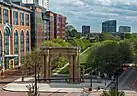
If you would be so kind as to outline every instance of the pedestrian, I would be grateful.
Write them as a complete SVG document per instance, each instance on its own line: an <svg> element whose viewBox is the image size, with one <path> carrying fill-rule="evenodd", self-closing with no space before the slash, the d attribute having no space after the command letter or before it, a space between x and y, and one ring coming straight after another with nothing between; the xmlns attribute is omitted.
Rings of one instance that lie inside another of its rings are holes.
<svg viewBox="0 0 137 96"><path fill-rule="evenodd" d="M101 90L100 89L99 85L97 88L97 91Z"/></svg>
<svg viewBox="0 0 137 96"><path fill-rule="evenodd" d="M3 76L3 70L1 70L1 76Z"/></svg>

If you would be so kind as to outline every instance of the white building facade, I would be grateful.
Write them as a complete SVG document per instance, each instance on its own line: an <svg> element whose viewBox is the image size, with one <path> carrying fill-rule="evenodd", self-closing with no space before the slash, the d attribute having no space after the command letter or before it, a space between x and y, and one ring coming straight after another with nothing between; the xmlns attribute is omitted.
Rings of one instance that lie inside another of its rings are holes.
<svg viewBox="0 0 137 96"><path fill-rule="evenodd" d="M21 2L25 4L34 4L34 3L38 4L38 5L43 7L47 9L48 11L49 7L49 0L11 0L14 2Z"/></svg>

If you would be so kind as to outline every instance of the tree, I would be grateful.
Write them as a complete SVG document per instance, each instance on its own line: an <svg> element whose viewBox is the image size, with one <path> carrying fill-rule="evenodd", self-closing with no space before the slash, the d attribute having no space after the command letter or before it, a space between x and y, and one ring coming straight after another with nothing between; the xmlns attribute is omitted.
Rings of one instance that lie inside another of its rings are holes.
<svg viewBox="0 0 137 96"><path fill-rule="evenodd" d="M56 47L60 47L62 46L58 43L56 43L52 41L44 41L44 43L43 41L41 45L44 46L49 46Z"/></svg>
<svg viewBox="0 0 137 96"><path fill-rule="evenodd" d="M24 76L34 74L35 70L34 69L36 64L36 66L38 71L36 72L39 73L40 72L39 67L40 69L42 62L42 61L41 57L42 59L41 54L39 50L36 50L32 51L29 55L28 53L25 57L24 55L22 68L23 70L23 74Z"/></svg>
<svg viewBox="0 0 137 96"><path fill-rule="evenodd" d="M121 38L124 39L136 39L136 36L133 34L127 33L123 33Z"/></svg>
<svg viewBox="0 0 137 96"><path fill-rule="evenodd" d="M71 37L80 39L81 35L81 33L76 30L77 29L72 26L73 25L68 25L66 28L66 33L68 37Z"/></svg>
<svg viewBox="0 0 137 96"><path fill-rule="evenodd" d="M64 40L60 39L53 39L52 42L53 42L60 45L62 47L66 47L70 46L70 44Z"/></svg>
<svg viewBox="0 0 137 96"><path fill-rule="evenodd" d="M111 33L101 33L99 37L100 41L109 40L116 40L118 41L122 38L118 37L120 36L114 35Z"/></svg>
<svg viewBox="0 0 137 96"><path fill-rule="evenodd" d="M127 63L133 63L134 56L133 51L134 50L132 46L131 46L129 42L125 41L119 41L121 42L116 41L112 41L108 40L110 41L106 41L99 43L95 43L97 44L92 46L92 50L87 60L87 68L90 67L92 67L94 69L99 68L101 72L104 72L109 73L113 71L111 70L116 70L114 69L118 68L122 66L122 64Z"/></svg>

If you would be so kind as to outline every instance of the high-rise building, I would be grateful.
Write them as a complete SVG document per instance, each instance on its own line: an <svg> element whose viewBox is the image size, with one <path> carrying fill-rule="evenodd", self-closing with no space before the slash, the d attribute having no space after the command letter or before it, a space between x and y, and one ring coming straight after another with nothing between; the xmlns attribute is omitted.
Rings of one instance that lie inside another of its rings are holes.
<svg viewBox="0 0 137 96"><path fill-rule="evenodd" d="M65 39L66 34L65 31L66 21L66 17L61 15L57 13L55 13L51 11L47 11L47 17L49 18L49 22L47 22L47 28L45 28L50 30L48 31L47 29L47 39L50 40L54 38L58 38Z"/></svg>
<svg viewBox="0 0 137 96"><path fill-rule="evenodd" d="M120 25L119 30L120 33L124 33L131 32L131 27L129 26L121 26Z"/></svg>
<svg viewBox="0 0 137 96"><path fill-rule="evenodd" d="M117 29L116 25L117 26L116 20L109 20L102 23L102 32L116 32L116 27Z"/></svg>
<svg viewBox="0 0 137 96"><path fill-rule="evenodd" d="M65 29L66 25L66 17L62 15L55 13L54 20L55 20L54 27L55 25L54 29L55 27L54 32L55 38L58 38L65 39L66 35Z"/></svg>
<svg viewBox="0 0 137 96"><path fill-rule="evenodd" d="M54 21L55 23L54 17L54 13L52 11L48 11L46 12L48 19L49 17L49 21L47 23L47 29L46 27L47 31L47 40L50 40L54 38L55 37L54 34ZM49 28L49 32L48 30Z"/></svg>
<svg viewBox="0 0 137 96"><path fill-rule="evenodd" d="M90 26L83 25L82 28L82 34L83 36L90 33Z"/></svg>
<svg viewBox="0 0 137 96"><path fill-rule="evenodd" d="M44 5L47 10L49 10L49 0L45 0L45 2L43 1L45 4Z"/></svg>
<svg viewBox="0 0 137 96"><path fill-rule="evenodd" d="M43 7L47 9L48 11L49 7L49 0L10 0L13 2L18 2L26 4L34 4L34 3L38 4L38 5Z"/></svg>

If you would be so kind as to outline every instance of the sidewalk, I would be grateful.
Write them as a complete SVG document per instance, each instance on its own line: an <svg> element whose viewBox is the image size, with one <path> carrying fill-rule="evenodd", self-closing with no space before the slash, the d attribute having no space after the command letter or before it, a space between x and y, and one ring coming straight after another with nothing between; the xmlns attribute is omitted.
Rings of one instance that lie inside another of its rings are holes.
<svg viewBox="0 0 137 96"><path fill-rule="evenodd" d="M89 88L90 86L89 80L88 82L78 84L74 84L60 83L49 83L51 84L43 83L38 83L38 88L39 92L81 92L83 91L83 87ZM31 86L32 84L33 83L21 82L21 78L20 78L16 80L12 83L10 83L3 87L3 90L14 92L24 92L29 90L25 87L30 84ZM92 84L94 92L96 90L95 87L96 89L99 85L102 89L102 86L104 89L105 85L104 82L105 81L101 80L103 82L99 83L95 83ZM25 81L30 81L34 80L34 78L30 78L32 77L28 78L25 78ZM107 81L107 83L106 86L107 85L112 81ZM93 80L93 82L97 81L95 80Z"/></svg>

